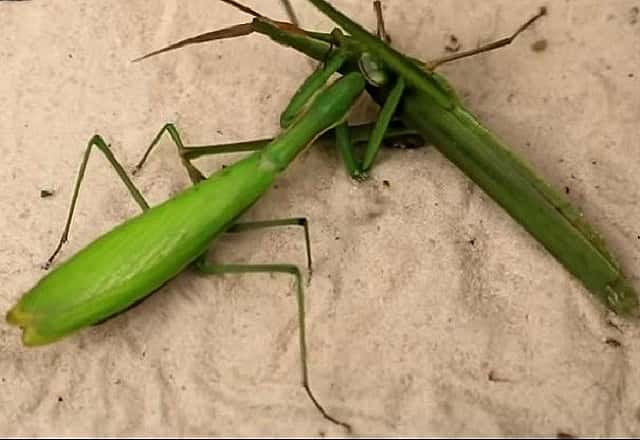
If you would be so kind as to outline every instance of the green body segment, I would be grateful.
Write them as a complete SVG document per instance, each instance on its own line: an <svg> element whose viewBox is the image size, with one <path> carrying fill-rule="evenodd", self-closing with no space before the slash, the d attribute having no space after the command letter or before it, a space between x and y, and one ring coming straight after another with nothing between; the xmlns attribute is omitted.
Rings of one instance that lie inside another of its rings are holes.
<svg viewBox="0 0 640 440"><path fill-rule="evenodd" d="M303 114L303 109L312 99L313 95L322 89L332 75L344 64L346 58L341 52L336 52L328 59L326 64L317 70L308 77L293 97L286 109L281 113L280 124L282 128L286 128L292 124L296 118Z"/></svg>
<svg viewBox="0 0 640 440"><path fill-rule="evenodd" d="M81 328L101 321L131 306L164 284L206 251L208 245L233 224L235 220L254 204L295 157L318 136L342 120L365 87L364 80L359 74L354 73L341 78L317 97L304 118L298 120L265 148L222 170L177 196L133 218L100 237L40 280L7 314L7 322L23 328L23 344L28 345L40 345L55 341Z"/></svg>
<svg viewBox="0 0 640 440"><path fill-rule="evenodd" d="M566 269L580 280L606 307L623 316L638 317L638 295L615 260L607 250L604 242L567 198L546 184L534 171L498 140L465 109L446 80L437 74L420 69L415 61L399 53L323 0L308 0L345 30L362 46L362 51L374 54L392 71L407 82L399 113L404 123L427 139L499 204L552 254ZM392 92L387 88L371 94L382 105Z"/></svg>
<svg viewBox="0 0 640 440"><path fill-rule="evenodd" d="M419 92L412 92L405 95L401 110L403 120L435 145L438 150L457 166L500 205L551 253L566 269L580 280L605 306L622 315L629 316L637 313L638 303L637 294L626 279L619 266L606 250L602 241L567 199L542 181L534 172L496 139L463 107L456 105L453 110L446 111L429 104L430 98Z"/></svg>

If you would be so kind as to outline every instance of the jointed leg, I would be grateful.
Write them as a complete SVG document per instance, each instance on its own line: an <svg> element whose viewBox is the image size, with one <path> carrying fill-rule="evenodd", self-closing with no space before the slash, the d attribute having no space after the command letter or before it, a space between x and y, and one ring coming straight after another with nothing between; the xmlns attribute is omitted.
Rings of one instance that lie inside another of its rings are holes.
<svg viewBox="0 0 640 440"><path fill-rule="evenodd" d="M225 232L230 233L237 233L252 230L282 226L302 226L304 230L308 271L310 277L312 273L312 262L310 240L309 235L308 222L307 218L301 218L280 219L274 220L260 221L236 223Z"/></svg>
<svg viewBox="0 0 640 440"><path fill-rule="evenodd" d="M43 269L48 269L67 241L73 214L75 210L80 186L84 177L88 160L93 147L98 148L105 156L127 188L134 199L143 211L147 210L149 206L143 196L130 179L121 165L117 160L104 140L99 135L95 135L90 140L85 151L83 159L80 166L65 227L58 244L52 254L43 266Z"/></svg>
<svg viewBox="0 0 640 440"><path fill-rule="evenodd" d="M399 76L397 81L382 108L379 114L372 133L369 139L363 162L362 171L366 174L371 169L387 131L392 118L395 113L405 89L405 81Z"/></svg>
<svg viewBox="0 0 640 440"><path fill-rule="evenodd" d="M274 138L268 138L242 142L213 145L193 146L184 146L177 129L174 124L168 123L160 131L134 170L134 174L140 170L157 144L163 133L168 132L176 145L182 161L190 177L195 176L191 180L195 183L203 178L202 173L193 166L190 161L199 157L216 154L256 151L266 147ZM361 169L361 165L354 157L354 152L351 145L369 142L379 122L372 124L362 124L350 126L344 123L334 129L323 134L318 140L325 141L334 141L338 135L338 147L349 175L357 179L364 175ZM399 120L392 120L384 132L383 140L393 140L395 145L405 145L409 139L421 136L416 131L405 127Z"/></svg>
<svg viewBox="0 0 640 440"><path fill-rule="evenodd" d="M150 154L158 143L165 131L168 132L177 147L180 158L183 165L186 169L192 183L196 184L205 179L204 175L194 166L191 163L189 159L185 158L185 153L187 149L182 142L180 135L175 125L171 123L167 123L161 129L145 152L142 158L133 171L134 176L139 171L147 160Z"/></svg>
<svg viewBox="0 0 640 440"><path fill-rule="evenodd" d="M155 137L139 162L134 169L133 174L138 173L148 159L151 153L157 145L163 134L167 131L177 148L182 164L186 169L191 181L196 184L206 178L190 161L200 157L218 154L254 151L263 148L274 139L266 139L244 142L212 145L190 146L185 146L179 132L174 123L166 123Z"/></svg>
<svg viewBox="0 0 640 440"><path fill-rule="evenodd" d="M337 72L347 59L346 55L339 50L337 50L310 75L298 89L288 105L281 115L280 124L282 128L286 128L290 126L296 118L302 114L306 106L311 100L314 95L324 86L332 75Z"/></svg>
<svg viewBox="0 0 640 440"><path fill-rule="evenodd" d="M384 19L382 11L381 0L375 0L373 3L376 16L377 20L377 36L388 44L391 44L392 40L386 31Z"/></svg>
<svg viewBox="0 0 640 440"><path fill-rule="evenodd" d="M545 15L546 15L547 11L545 7L542 7L539 12L516 30L511 36L489 43L478 48L443 57L435 60L424 63L424 68L431 71L444 64L450 62L482 53L494 50L509 45L525 30L540 18Z"/></svg>
<svg viewBox="0 0 640 440"><path fill-rule="evenodd" d="M367 177L362 171L361 162L355 158L355 153L351 137L349 128L346 122L343 122L335 127L335 138L338 151L349 175L356 180L363 180Z"/></svg>
<svg viewBox="0 0 640 440"><path fill-rule="evenodd" d="M167 131L177 147L180 158L194 184L204 179L203 175L190 161L200 157L217 154L255 151L262 149L272 142L274 138L268 138L242 142L212 145L192 146L185 146L176 127L173 123L167 123L156 136L133 171L134 176L146 162L150 154L157 145L162 135ZM376 128L379 123L348 126L344 123L340 130L344 130L342 133L350 143L356 143L369 142L370 138L375 135ZM419 135L415 130L409 129L397 121L392 121L383 134L383 139L393 139L401 142L405 138ZM323 134L318 140L326 141L334 139L335 134L332 130ZM351 162L345 162L350 175L356 175L355 160ZM336 126L335 132L339 131Z"/></svg>
<svg viewBox="0 0 640 440"><path fill-rule="evenodd" d="M336 419L329 415L315 397L310 387L307 360L307 350L305 324L304 290L303 292L300 269L295 265L281 264L265 265L213 264L207 263L203 257L197 261L197 268L204 273L219 275L230 273L284 273L294 275L296 282L296 296L298 307L299 341L302 370L302 384L307 394L315 406L325 418L333 423L345 427L349 432L351 429L350 425Z"/></svg>

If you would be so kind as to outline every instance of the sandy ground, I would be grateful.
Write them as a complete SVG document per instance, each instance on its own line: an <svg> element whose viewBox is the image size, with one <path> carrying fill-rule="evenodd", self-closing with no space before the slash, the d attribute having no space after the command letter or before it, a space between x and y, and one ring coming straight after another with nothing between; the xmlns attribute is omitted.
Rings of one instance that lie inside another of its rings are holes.
<svg viewBox="0 0 640 440"><path fill-rule="evenodd" d="M360 185L347 178L332 145L319 145L302 155L245 219L309 217L315 269L307 294L311 381L317 395L332 414L352 424L356 435L640 435L640 334L640 327L609 316L572 277L509 217L433 148L383 152L372 179ZM56 244L64 222L75 177L87 140L95 133L102 133L129 170L164 122L175 121L189 144L239 141L276 134L278 114L313 65L303 57L260 36L195 47L133 65L129 60L178 39L247 20L240 12L212 1L34 0L29 2L0 2L0 134L2 195L0 199L0 309L3 313L44 274L40 267ZM16 329L0 323L0 435L342 435L342 431L321 418L301 389L293 281L285 275L202 277L188 271L134 310L51 346L24 349ZM398 49L424 59L442 54L454 34L464 50L508 34L545 3L550 14L511 47L447 66L443 70L484 123L555 186L563 188L603 234L639 289L640 264L640 21L638 0L452 1L390 0L384 5L388 28ZM138 211L104 159L94 154L64 259L110 228ZM228 262L289 262L304 265L303 232L286 228L225 238L216 246L213 259ZM135 182L154 205L189 184L168 139ZM375 21L368 1L337 0L333 3L371 28ZM330 23L304 1L293 0L307 28L330 30ZM250 5L275 18L286 18L279 2L253 0ZM228 156L197 162L208 172L241 156ZM373 107L364 100L356 117L371 117ZM539 53L531 45L546 38L548 47ZM40 198L41 189L55 191L52 197Z"/></svg>

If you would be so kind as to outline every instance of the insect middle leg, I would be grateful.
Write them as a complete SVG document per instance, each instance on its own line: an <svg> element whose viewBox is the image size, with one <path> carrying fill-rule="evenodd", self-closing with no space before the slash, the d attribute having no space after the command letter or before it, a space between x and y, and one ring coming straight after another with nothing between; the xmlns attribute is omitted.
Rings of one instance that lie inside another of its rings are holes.
<svg viewBox="0 0 640 440"><path fill-rule="evenodd" d="M335 141L338 137L338 150L349 174L357 179L360 164L354 156L352 145L372 144L371 137L379 137L375 144L379 146L381 142L379 135L389 145L395 147L399 146L403 147L422 146L425 142L415 130L408 128L397 119L390 119L385 126L386 130L380 130L380 122L347 126L346 122L323 134L317 141ZM139 172L165 132L169 134L177 148L182 163L185 167L192 182L196 183L204 179L203 174L190 162L200 157L217 154L258 151L272 142L274 138L268 138L232 143L191 146L184 145L177 127L172 123L166 123L158 133L133 171L134 175ZM367 171L370 168L374 155L368 163Z"/></svg>

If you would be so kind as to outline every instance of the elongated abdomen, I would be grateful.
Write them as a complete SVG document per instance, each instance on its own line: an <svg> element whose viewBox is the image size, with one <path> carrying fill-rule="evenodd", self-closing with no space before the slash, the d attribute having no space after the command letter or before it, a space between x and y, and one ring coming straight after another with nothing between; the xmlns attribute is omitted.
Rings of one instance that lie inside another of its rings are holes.
<svg viewBox="0 0 640 440"><path fill-rule="evenodd" d="M52 342L80 328L98 322L123 310L152 292L183 269L207 248L208 244L222 232L268 188L275 176L274 171L260 166L260 154L255 154L215 174L200 184L124 223L102 236L41 279L35 287L24 295L15 307L8 312L7 319L10 323L23 327L23 341L25 345L39 345Z"/></svg>

